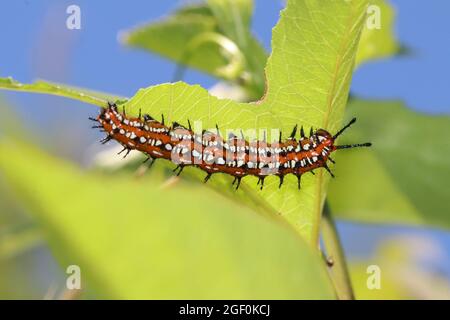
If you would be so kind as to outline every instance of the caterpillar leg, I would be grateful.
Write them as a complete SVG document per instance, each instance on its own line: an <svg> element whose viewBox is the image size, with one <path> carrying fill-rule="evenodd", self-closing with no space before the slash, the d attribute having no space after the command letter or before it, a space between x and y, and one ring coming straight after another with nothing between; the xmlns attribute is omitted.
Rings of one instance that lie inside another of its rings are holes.
<svg viewBox="0 0 450 320"><path fill-rule="evenodd" d="M207 175L204 180L204 184L205 183L211 178L212 174L213 173L207 173Z"/></svg>
<svg viewBox="0 0 450 320"><path fill-rule="evenodd" d="M326 163L324 163L323 167L326 169L333 179L334 178L335 178L334 174L332 173L330 169Z"/></svg>
<svg viewBox="0 0 450 320"><path fill-rule="evenodd" d="M99 141L103 144L105 144L112 139L112 137L108 135L109 136L107 136L103 139Z"/></svg>
<svg viewBox="0 0 450 320"><path fill-rule="evenodd" d="M237 180L236 189L237 191L239 187L241 182L242 177L236 177L235 179Z"/></svg>
<svg viewBox="0 0 450 320"><path fill-rule="evenodd" d="M334 165L336 163L332 158L328 156L328 160L330 160Z"/></svg>
<svg viewBox="0 0 450 320"><path fill-rule="evenodd" d="M263 190L265 177L259 177L259 179L257 184L258 186L261 182L260 190Z"/></svg>
<svg viewBox="0 0 450 320"><path fill-rule="evenodd" d="M153 158L150 156L149 156L142 162L144 163L149 162L147 161L152 160L153 163Z"/></svg>
<svg viewBox="0 0 450 320"><path fill-rule="evenodd" d="M301 175L297 175L298 183L298 190L302 189L301 188Z"/></svg>
<svg viewBox="0 0 450 320"><path fill-rule="evenodd" d="M172 171L175 172L178 170L179 170L176 175L177 176L179 176L183 170L184 169L184 165L182 164L180 164Z"/></svg>
<svg viewBox="0 0 450 320"><path fill-rule="evenodd" d="M130 152L131 150L131 149L127 147L123 147L123 148L120 152L116 153L119 155L125 151L126 151L125 156L124 154L123 158L126 158Z"/></svg>
<svg viewBox="0 0 450 320"><path fill-rule="evenodd" d="M155 163L156 159L150 156L147 156L149 157L142 162L145 163L151 160L151 161L148 166L148 169L150 169L153 165Z"/></svg>
<svg viewBox="0 0 450 320"><path fill-rule="evenodd" d="M279 187L280 189L282 185L284 180L284 176L282 175L280 175L279 178L280 182L279 183Z"/></svg>
<svg viewBox="0 0 450 320"><path fill-rule="evenodd" d="M119 152L116 154L119 155L123 152L128 149L127 147L123 147L123 149Z"/></svg>
<svg viewBox="0 0 450 320"><path fill-rule="evenodd" d="M233 186L236 182L236 185L235 190L238 190L239 187L241 182L242 177L234 176L234 179L232 183Z"/></svg>

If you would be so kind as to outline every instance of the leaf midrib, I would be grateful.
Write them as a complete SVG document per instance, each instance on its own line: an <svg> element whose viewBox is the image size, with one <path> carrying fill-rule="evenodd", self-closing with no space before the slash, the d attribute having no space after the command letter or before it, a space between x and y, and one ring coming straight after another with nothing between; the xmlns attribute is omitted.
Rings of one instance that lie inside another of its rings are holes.
<svg viewBox="0 0 450 320"><path fill-rule="evenodd" d="M335 66L331 81L331 88L328 94L327 99L327 112L325 112L322 128L328 128L329 116L332 111L334 103L333 102L336 95L336 87L338 79L338 75L342 65L343 58L345 55L345 51L351 39L350 34L351 36L352 23L356 10L353 10L354 7L352 7L352 13L349 15L345 33L342 43L336 58ZM314 219L312 223L313 227L312 234L312 246L318 245L319 241L319 233L322 208L322 188L323 184L324 174L323 170L320 170L318 174L318 181L316 189L316 210Z"/></svg>

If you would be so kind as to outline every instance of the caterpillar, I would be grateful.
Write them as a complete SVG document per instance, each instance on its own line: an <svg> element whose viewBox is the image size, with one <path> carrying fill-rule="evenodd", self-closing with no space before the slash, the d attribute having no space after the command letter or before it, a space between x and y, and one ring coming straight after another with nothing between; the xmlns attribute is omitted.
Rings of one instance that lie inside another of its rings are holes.
<svg viewBox="0 0 450 320"><path fill-rule="evenodd" d="M280 189L287 174L296 175L299 189L302 175L308 172L314 173L313 169L324 168L333 178L334 176L326 162L336 163L330 156L335 150L371 146L370 142L365 143L342 145L335 145L335 140L357 120L354 118L334 135L323 129L310 130L308 138L305 134L303 126L299 129L300 139L296 139L298 125L294 127L289 137L284 142L280 131L278 142L268 143L265 138L261 141L257 140L248 142L241 131L241 138L231 133L227 140L223 139L216 124L217 132L203 130L202 134L193 132L190 121L186 127L175 122L168 127L165 123L163 115L160 122L146 114L135 117L127 117L124 110L120 113L116 104L109 102L107 108L103 109L97 117L88 119L99 123L93 127L102 129L108 135L100 142L105 143L113 139L120 143L124 147L119 153L125 152L125 158L131 150L139 150L148 156L147 160L152 160L150 166L158 159L165 159L171 161L178 166L173 170L179 175L185 166L196 166L207 173L204 182L208 181L214 173L225 173L234 177L233 185L238 189L242 178L249 175L258 177L258 183L263 190L265 178L273 175L279 178Z"/></svg>

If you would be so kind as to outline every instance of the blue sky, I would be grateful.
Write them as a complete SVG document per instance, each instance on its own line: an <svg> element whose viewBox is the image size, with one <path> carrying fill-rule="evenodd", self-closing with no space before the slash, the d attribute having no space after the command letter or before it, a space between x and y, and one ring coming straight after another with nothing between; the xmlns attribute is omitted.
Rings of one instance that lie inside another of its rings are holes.
<svg viewBox="0 0 450 320"><path fill-rule="evenodd" d="M24 83L39 78L131 97L138 88L170 81L176 67L173 63L155 55L124 47L117 40L118 32L168 14L182 2L173 0L159 1L52 1L11 0L2 2L0 13L0 38L2 42L0 53L0 76L11 76ZM391 0L398 12L395 32L403 45L411 50L410 55L381 60L364 65L355 73L352 85L353 94L366 98L389 99L402 99L410 108L430 113L450 113L450 49L448 20L450 9L450 1L436 0L425 1ZM78 136L80 129L90 125L84 120L89 116L96 113L95 109L78 102L61 98L18 93L1 93L40 135L52 138L49 148L57 149L65 156L80 160L80 151L87 142L92 143L94 133ZM343 233L345 247L352 253L358 255L363 254L379 238L396 233L399 229L381 229L376 227L359 227L344 223L339 225ZM271 29L277 21L279 11L283 6L283 0L257 0L252 28L266 48L270 50ZM81 6L82 30L69 30L65 28L66 9L71 3ZM215 83L214 79L198 72L190 71L185 75L185 81L208 87ZM449 233L424 231L426 235L435 238L450 252L450 238ZM61 138L70 140L72 148L68 150L61 149ZM75 116L73 122L60 124L68 112ZM353 242L355 234L365 236L366 241ZM404 233L419 232L414 229L402 229ZM59 129L58 138L51 134Z"/></svg>
<svg viewBox="0 0 450 320"><path fill-rule="evenodd" d="M159 57L121 46L117 40L118 32L165 15L182 2L173 0L159 1L133 1L133 7L127 1L39 1L17 0L13 1L2 1L0 16L3 26L0 31L4 49L0 53L0 75L11 75L25 82L38 78L42 78L130 96L140 87L170 81L174 68L173 63ZM355 94L370 98L392 98L404 100L411 108L428 112L450 112L450 62L450 45L447 40L449 28L447 24L450 2L438 0L424 2L404 0L392 0L393 5L398 9L396 33L402 43L413 51L410 55L379 61L364 65L355 73L352 90ZM282 0L265 1L258 0L256 4L253 29L266 48L270 50L271 27L276 23ZM80 5L82 12L82 30L65 29L66 7L70 4ZM187 74L185 81L199 83L207 87L214 83L214 79L193 71Z"/></svg>

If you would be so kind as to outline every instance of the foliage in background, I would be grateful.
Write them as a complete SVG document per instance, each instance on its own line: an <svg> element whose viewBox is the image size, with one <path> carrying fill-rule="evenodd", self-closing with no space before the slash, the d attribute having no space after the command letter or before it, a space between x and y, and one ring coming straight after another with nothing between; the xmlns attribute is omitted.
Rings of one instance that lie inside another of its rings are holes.
<svg viewBox="0 0 450 320"><path fill-rule="evenodd" d="M351 99L347 111L359 119L359 126L355 126L343 140L347 142L356 141L363 136L369 136L374 145L373 153L341 153L337 155L336 177L330 185L329 199L334 212L341 218L359 222L423 225L428 225L441 228L450 228L449 205L447 201L450 173L448 160L450 156L450 141L443 139L433 139L429 137L450 136L450 116L427 115L410 110L398 101L391 102L371 101ZM360 183L351 183L360 178Z"/></svg>
<svg viewBox="0 0 450 320"><path fill-rule="evenodd" d="M263 68L268 56L263 47L252 34L250 29L253 6L253 0L228 1L224 0L209 0L181 8L166 18L135 29L131 31L123 32L121 38L123 43L130 46L154 52L171 59L181 64L201 70L219 78L235 82L244 88L249 98L253 100L260 98L263 94L265 84Z"/></svg>
<svg viewBox="0 0 450 320"><path fill-rule="evenodd" d="M260 43L251 33L251 17L253 9L253 0L242 0L233 2L224 0L210 0L192 5L181 7L170 15L158 21L149 23L121 33L121 41L126 45L155 53L175 61L180 64L195 68L221 79L233 82L243 88L247 94L247 100L256 100L261 97L265 87L264 74L264 66L268 55ZM357 65L373 59L378 59L395 54L399 51L399 46L392 32L393 28L394 14L393 8L383 0L370 0L369 5L378 7L381 12L380 29L371 29L364 25L356 58ZM172 41L166 41L169 37Z"/></svg>

